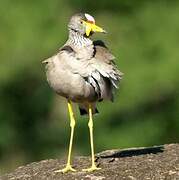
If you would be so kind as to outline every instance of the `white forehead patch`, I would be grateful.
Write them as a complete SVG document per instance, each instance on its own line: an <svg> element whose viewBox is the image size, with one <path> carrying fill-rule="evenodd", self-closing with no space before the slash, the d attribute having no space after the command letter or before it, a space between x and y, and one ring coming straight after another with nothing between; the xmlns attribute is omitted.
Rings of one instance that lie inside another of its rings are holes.
<svg viewBox="0 0 179 180"><path fill-rule="evenodd" d="M93 17L90 15L86 13L85 12L85 16L88 21L95 23L95 21L94 17Z"/></svg>

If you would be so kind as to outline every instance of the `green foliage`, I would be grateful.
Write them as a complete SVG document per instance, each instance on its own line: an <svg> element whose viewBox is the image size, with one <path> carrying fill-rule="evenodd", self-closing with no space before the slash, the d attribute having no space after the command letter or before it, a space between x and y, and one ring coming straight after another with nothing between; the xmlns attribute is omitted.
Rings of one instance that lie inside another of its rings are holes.
<svg viewBox="0 0 179 180"><path fill-rule="evenodd" d="M65 41L67 37L67 30L66 25L71 14L78 11L85 11L95 16L97 24L101 25L109 32L107 36L95 34L94 39L104 39L107 45L116 56L116 62L118 66L124 74L124 78L117 93L116 98L114 103L106 102L98 105L100 114L94 117L95 121L95 137L96 151L114 148L140 146L177 142L179 139L179 125L178 121L179 113L179 94L178 69L179 65L178 44L178 38L179 26L178 22L179 8L177 1L133 1L129 0L125 1L112 1L100 0L95 2L78 0L70 1L47 0L39 1L13 1L5 0L1 2L0 11L0 20L1 24L0 33L0 56L1 62L0 73L0 166L2 170L7 171L21 164L37 160L51 158L55 158L65 153L67 148L69 135L69 124L65 100L57 96L49 87L46 81L42 60L53 55ZM89 149L87 121L87 117L80 117L76 107L77 117L77 125L75 137L75 144L74 151L78 154L88 154Z"/></svg>
<svg viewBox="0 0 179 180"><path fill-rule="evenodd" d="M104 11L119 13L127 13L127 14L135 11L138 10L144 6L153 3L151 4L159 3L167 5L176 2L176 0L157 0L153 1L149 0L142 1L144 0L115 0L111 1L107 0L101 0L95 1L85 0L87 1L81 0L68 0L68 2L69 4L74 6L77 10L82 11L86 10L95 12Z"/></svg>

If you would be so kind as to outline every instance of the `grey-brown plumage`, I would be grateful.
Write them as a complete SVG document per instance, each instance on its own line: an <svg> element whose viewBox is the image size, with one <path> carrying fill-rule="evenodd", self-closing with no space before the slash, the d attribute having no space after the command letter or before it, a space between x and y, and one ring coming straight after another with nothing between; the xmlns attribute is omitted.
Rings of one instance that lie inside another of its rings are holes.
<svg viewBox="0 0 179 180"><path fill-rule="evenodd" d="M49 84L54 90L58 94L79 104L80 111L82 115L88 113L88 104L89 102L93 104L93 113L98 112L96 108L96 102L106 99L113 100L113 89L117 87L118 82L122 79L122 73L117 69L114 63L114 56L110 53L108 49L102 41L93 41L88 38L85 33L86 29L81 20L86 20L85 14L75 14L71 19L68 25L69 32L69 36L67 41L57 54L43 61L46 65L46 71L47 79Z"/></svg>

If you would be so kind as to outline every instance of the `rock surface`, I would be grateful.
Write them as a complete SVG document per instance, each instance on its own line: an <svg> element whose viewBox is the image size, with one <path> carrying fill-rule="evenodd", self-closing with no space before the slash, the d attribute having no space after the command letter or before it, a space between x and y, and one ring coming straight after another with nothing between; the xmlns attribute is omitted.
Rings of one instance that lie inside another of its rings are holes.
<svg viewBox="0 0 179 180"><path fill-rule="evenodd" d="M103 169L94 172L88 173L80 170L87 167L90 165L90 159L87 157L76 157L73 162L74 168L76 168L78 172L64 174L55 172L55 171L64 167L65 163L65 159L59 160L55 160L53 159L36 162L18 168L12 172L4 175L0 177L1 180L179 180L179 144L168 144L170 145L157 146L146 148L137 148L118 150L110 150L102 152L96 155L96 164Z"/></svg>

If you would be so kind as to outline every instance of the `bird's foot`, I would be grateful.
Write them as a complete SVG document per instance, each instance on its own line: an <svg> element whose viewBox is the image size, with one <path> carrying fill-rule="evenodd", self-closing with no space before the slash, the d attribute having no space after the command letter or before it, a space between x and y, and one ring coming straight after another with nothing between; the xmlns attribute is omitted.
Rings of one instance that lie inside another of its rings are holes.
<svg viewBox="0 0 179 180"><path fill-rule="evenodd" d="M62 169L54 171L57 172L66 173L70 171L72 172L76 172L77 171L73 168L72 167L71 165L66 165L66 167Z"/></svg>
<svg viewBox="0 0 179 180"><path fill-rule="evenodd" d="M85 172L90 172L102 169L95 166L97 165L93 165L89 168L81 170Z"/></svg>

